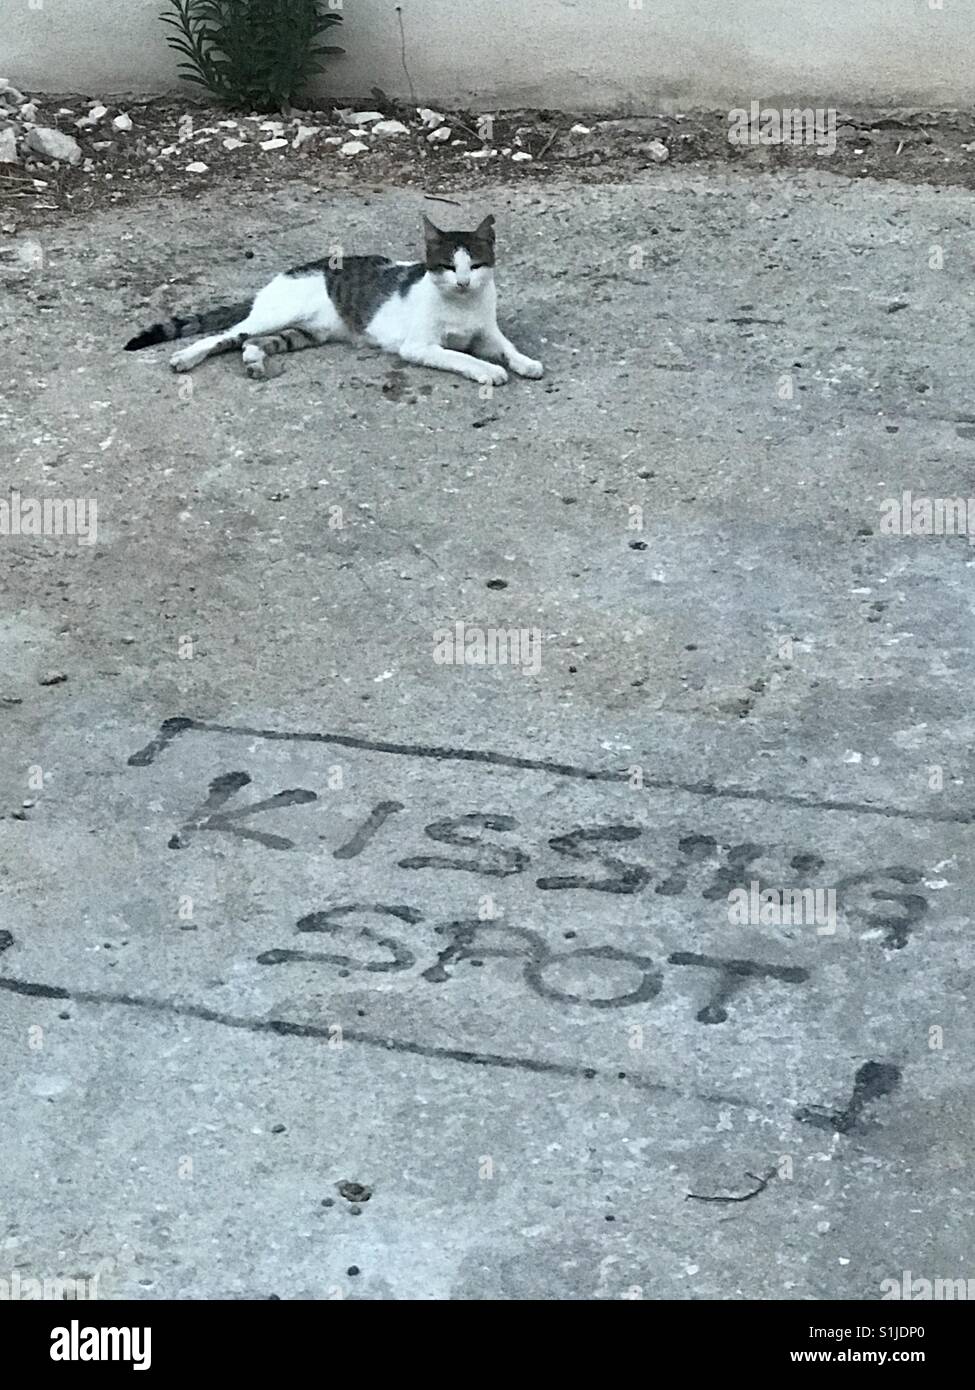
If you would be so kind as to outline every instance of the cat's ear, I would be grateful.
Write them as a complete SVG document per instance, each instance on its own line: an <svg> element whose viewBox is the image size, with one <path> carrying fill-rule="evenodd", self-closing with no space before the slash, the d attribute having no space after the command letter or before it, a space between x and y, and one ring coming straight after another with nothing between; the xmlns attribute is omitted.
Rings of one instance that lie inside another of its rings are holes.
<svg viewBox="0 0 975 1390"><path fill-rule="evenodd" d="M424 214L423 219L423 225L425 240L427 247L435 245L441 240L443 233Z"/></svg>
<svg viewBox="0 0 975 1390"><path fill-rule="evenodd" d="M482 221L475 230L473 234L474 238L487 241L493 242L495 238L494 226L495 220L494 216L489 213Z"/></svg>

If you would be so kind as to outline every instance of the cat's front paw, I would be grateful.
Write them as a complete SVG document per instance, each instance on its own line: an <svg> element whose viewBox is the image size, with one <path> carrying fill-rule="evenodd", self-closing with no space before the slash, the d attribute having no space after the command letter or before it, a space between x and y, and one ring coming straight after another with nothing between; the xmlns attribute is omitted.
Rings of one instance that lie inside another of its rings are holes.
<svg viewBox="0 0 975 1390"><path fill-rule="evenodd" d="M471 379L482 385L500 386L508 382L508 375L504 368L492 363L482 362L471 373Z"/></svg>
<svg viewBox="0 0 975 1390"><path fill-rule="evenodd" d="M520 355L509 359L508 364L512 371L522 377L536 379L543 376L544 368L542 362Z"/></svg>

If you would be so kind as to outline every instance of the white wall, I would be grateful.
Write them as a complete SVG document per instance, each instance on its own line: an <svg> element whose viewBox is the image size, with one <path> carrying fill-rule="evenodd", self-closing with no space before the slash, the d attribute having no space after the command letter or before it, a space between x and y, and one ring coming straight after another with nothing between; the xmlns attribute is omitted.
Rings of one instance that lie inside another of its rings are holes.
<svg viewBox="0 0 975 1390"><path fill-rule="evenodd" d="M737 105L778 96L830 98L836 105L857 102L965 105L975 97L975 0L641 0L560 0L401 0L407 63L418 97L481 107L524 105L654 112L664 105ZM161 90L175 85L175 60L157 18L168 0L0 0L0 74L29 90L79 91L89 95ZM346 23L335 39L349 50L326 75L324 90L339 96L364 96L375 83L393 95L408 96L395 0L340 0Z"/></svg>

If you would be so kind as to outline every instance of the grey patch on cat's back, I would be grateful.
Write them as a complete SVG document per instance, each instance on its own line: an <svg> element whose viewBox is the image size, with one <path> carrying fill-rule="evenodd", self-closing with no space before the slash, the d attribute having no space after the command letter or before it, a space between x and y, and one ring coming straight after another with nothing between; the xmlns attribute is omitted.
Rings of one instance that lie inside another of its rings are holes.
<svg viewBox="0 0 975 1390"><path fill-rule="evenodd" d="M426 273L426 266L422 262L401 264L379 255L344 257L339 265L332 264L332 258L325 258L299 265L286 273L292 277L321 273L324 277L329 298L346 325L358 332L363 331L382 305L396 293L403 297Z"/></svg>
<svg viewBox="0 0 975 1390"><path fill-rule="evenodd" d="M421 262L417 262L398 267L400 274L398 286L398 292L401 297L405 297L411 288L421 280L427 272L427 266Z"/></svg>

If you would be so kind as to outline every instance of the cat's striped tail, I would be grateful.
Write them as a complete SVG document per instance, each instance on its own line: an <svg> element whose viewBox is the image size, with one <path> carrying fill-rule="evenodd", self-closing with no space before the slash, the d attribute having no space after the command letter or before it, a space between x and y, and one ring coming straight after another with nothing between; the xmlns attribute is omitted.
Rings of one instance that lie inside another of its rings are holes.
<svg viewBox="0 0 975 1390"><path fill-rule="evenodd" d="M222 331L232 326L246 317L252 301L248 300L231 305L219 307L199 315L172 318L155 324L130 339L125 345L125 351L137 351L161 343L181 338Z"/></svg>

